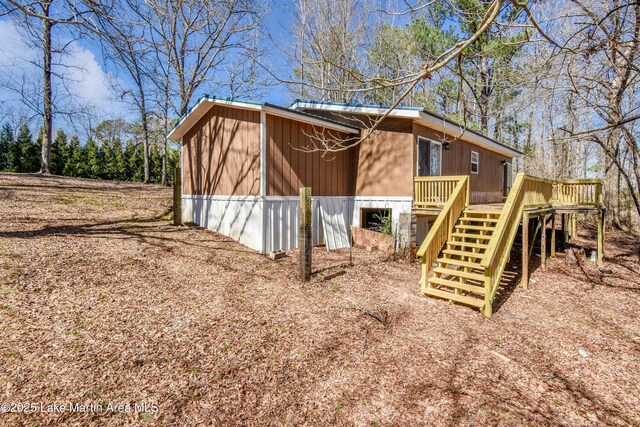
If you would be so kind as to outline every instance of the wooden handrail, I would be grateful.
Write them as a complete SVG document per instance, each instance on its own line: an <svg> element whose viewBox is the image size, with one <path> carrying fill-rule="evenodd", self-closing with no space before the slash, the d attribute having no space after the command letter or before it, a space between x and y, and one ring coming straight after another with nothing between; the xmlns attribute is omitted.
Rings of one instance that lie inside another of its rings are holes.
<svg viewBox="0 0 640 427"><path fill-rule="evenodd" d="M430 228L428 233L417 253L417 257L422 258L422 270L421 285L426 287L428 274L445 243L451 238L451 234L459 217L469 204L469 194L470 188L468 176L456 177L457 181L455 187L448 198L436 220Z"/></svg>
<svg viewBox="0 0 640 427"><path fill-rule="evenodd" d="M559 180L554 182L553 189L554 195L553 200L553 204L559 206L593 206L598 207L602 206L602 181L598 179L572 179L570 180Z"/></svg>
<svg viewBox="0 0 640 427"><path fill-rule="evenodd" d="M415 208L442 206L446 203L454 190L456 185L465 176L427 176L423 177L414 177L414 196L413 204Z"/></svg>
<svg viewBox="0 0 640 427"><path fill-rule="evenodd" d="M485 271L485 298L484 315L491 316L492 304L500 279L510 255L511 247L519 226L523 211L526 208L551 206L553 199L553 181L520 173L516 178L513 186L508 196L481 263Z"/></svg>

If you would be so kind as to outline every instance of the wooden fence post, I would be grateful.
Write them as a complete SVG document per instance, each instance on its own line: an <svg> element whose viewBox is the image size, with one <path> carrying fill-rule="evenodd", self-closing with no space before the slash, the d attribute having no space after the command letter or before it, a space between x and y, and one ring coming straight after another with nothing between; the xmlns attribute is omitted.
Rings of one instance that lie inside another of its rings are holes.
<svg viewBox="0 0 640 427"><path fill-rule="evenodd" d="M182 225L181 197L181 169L175 167L173 177L173 225Z"/></svg>
<svg viewBox="0 0 640 427"><path fill-rule="evenodd" d="M298 243L300 260L300 267L301 279L304 281L308 281L311 275L312 253L312 212L311 189L310 187L300 187L300 212L299 216L300 220L299 231L299 239Z"/></svg>

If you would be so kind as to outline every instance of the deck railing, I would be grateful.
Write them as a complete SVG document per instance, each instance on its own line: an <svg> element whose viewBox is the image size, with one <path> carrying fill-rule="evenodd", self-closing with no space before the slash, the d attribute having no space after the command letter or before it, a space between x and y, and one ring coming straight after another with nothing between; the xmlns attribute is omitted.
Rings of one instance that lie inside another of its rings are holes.
<svg viewBox="0 0 640 427"><path fill-rule="evenodd" d="M595 206L597 207L602 205L602 181L598 179L574 179L570 180L560 180L553 183L553 204L559 206Z"/></svg>
<svg viewBox="0 0 640 427"><path fill-rule="evenodd" d="M427 177L414 177L414 199L413 203L415 208L426 208L443 206L448 200L462 177L463 176L431 176Z"/></svg>
<svg viewBox="0 0 640 427"><path fill-rule="evenodd" d="M516 178L508 196L481 263L485 271L485 298L484 315L490 317L492 312L492 305L501 277L510 255L512 245L516 235L524 209L551 206L553 201L553 181L520 173Z"/></svg>
<svg viewBox="0 0 640 427"><path fill-rule="evenodd" d="M449 194L447 200L420 247L417 253L417 257L422 258L422 265L421 286L426 286L428 274L432 266L446 242L451 238L451 234L459 217L469 204L469 197L470 185L468 176L455 177L453 189Z"/></svg>

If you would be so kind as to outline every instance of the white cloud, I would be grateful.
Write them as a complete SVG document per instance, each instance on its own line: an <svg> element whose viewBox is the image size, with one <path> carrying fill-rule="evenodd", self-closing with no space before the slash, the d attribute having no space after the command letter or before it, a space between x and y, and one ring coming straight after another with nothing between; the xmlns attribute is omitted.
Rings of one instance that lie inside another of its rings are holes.
<svg viewBox="0 0 640 427"><path fill-rule="evenodd" d="M54 98L60 100L67 99L71 102L92 107L107 115L121 114L123 109L121 104L114 102L109 81L110 75L104 71L93 52L83 47L76 41L69 42L62 39L62 43L68 43L65 53L53 58L54 72L58 77L54 77ZM1 19L0 24L0 39L2 43L0 50L0 75L2 79L12 79L18 81L26 76L31 79L40 79L40 70L34 63L41 63L42 52L36 47L30 44L20 32L15 23L9 19Z"/></svg>
<svg viewBox="0 0 640 427"><path fill-rule="evenodd" d="M112 110L112 96L109 84L109 76L98 63L94 54L90 51L82 47L76 42L72 42L68 47L67 53L59 60L65 66L58 66L58 72L64 75L64 77L69 83L68 85L71 95L80 99L84 103L89 104L102 109Z"/></svg>

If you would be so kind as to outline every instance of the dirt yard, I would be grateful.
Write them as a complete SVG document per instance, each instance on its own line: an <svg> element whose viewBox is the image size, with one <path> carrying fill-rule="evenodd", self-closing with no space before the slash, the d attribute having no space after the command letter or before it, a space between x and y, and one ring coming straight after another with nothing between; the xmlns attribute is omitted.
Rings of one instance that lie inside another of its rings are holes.
<svg viewBox="0 0 640 427"><path fill-rule="evenodd" d="M610 233L607 237L604 274L583 257L578 266L569 266L560 252L545 271L534 268L529 290L513 287L491 320L472 309L424 297L418 292L419 265L356 249L353 266L343 275L327 282L301 283L297 278L295 251L276 263L218 234L194 227L173 227L169 222L170 188L52 177L0 174L0 403L37 403L37 414L1 413L0 425L347 425L370 426L407 425L562 425L567 426L640 425L640 281L637 236ZM329 254L319 247L314 253L315 269L348 261L348 252ZM67 405L64 412L41 413L39 407L55 404ZM69 410L68 403L102 406L103 410ZM577 242L594 248L595 240L586 236ZM134 404L146 403L151 410L132 410ZM109 403L133 406L107 411Z"/></svg>

